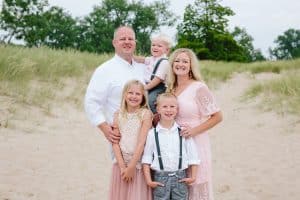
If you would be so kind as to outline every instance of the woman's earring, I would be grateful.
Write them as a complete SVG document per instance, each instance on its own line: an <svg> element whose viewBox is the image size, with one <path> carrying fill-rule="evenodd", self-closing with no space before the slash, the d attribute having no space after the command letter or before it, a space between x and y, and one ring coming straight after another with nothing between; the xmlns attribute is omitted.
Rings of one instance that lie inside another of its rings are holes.
<svg viewBox="0 0 300 200"><path fill-rule="evenodd" d="M192 79L193 78L192 71L189 71L189 78Z"/></svg>

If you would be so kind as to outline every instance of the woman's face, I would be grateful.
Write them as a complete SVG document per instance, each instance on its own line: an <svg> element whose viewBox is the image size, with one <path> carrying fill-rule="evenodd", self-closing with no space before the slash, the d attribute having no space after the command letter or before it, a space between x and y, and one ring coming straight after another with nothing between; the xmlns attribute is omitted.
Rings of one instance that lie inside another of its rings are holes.
<svg viewBox="0 0 300 200"><path fill-rule="evenodd" d="M189 57L186 53L182 52L183 53L179 53L175 58L172 66L174 74L178 76L189 76L189 72L191 69L191 62Z"/></svg>

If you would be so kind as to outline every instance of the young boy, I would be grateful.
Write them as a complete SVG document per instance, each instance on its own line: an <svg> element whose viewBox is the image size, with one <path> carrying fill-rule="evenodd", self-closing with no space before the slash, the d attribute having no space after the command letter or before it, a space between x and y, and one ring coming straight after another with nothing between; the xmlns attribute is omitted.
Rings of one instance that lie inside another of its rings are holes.
<svg viewBox="0 0 300 200"><path fill-rule="evenodd" d="M146 84L144 89L148 90L148 101L150 108L153 113L157 113L156 112L155 102L158 94L165 92L165 88L164 81L168 72L169 66L168 59L167 61L167 56L169 53L172 43L171 39L163 34L159 35L151 38L151 57L135 57L133 58L139 62L142 62L146 64L145 76L144 79Z"/></svg>
<svg viewBox="0 0 300 200"><path fill-rule="evenodd" d="M191 184L195 181L197 169L197 165L199 165L200 161L198 157L195 145L192 138L187 139L180 136L180 129L178 125L175 121L175 118L178 111L178 105L176 97L170 93L163 93L158 96L157 101L157 113L161 116L157 126L149 131L142 159L143 169L146 181L146 182L153 190L153 200L167 200L172 199L177 200L184 200L188 198L188 190L187 185ZM186 169L189 168L191 176L187 177ZM152 170L152 177L150 173L150 167Z"/></svg>

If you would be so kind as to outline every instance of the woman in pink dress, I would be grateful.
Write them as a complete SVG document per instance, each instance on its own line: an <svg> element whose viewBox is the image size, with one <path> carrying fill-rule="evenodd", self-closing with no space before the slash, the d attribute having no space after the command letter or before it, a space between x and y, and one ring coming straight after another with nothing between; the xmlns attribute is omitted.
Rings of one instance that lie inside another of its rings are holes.
<svg viewBox="0 0 300 200"><path fill-rule="evenodd" d="M181 134L185 137L193 137L196 144L199 156L200 156L201 162L199 166L195 183L189 187L189 200L213 200L212 185L211 150L209 136L206 131L222 121L222 114L212 94L205 83L201 79L197 57L195 55L190 49L182 48L174 51L170 57L169 61L171 66L168 80L168 90L177 96L179 105L179 111L177 117L177 122L181 125L182 129Z"/></svg>

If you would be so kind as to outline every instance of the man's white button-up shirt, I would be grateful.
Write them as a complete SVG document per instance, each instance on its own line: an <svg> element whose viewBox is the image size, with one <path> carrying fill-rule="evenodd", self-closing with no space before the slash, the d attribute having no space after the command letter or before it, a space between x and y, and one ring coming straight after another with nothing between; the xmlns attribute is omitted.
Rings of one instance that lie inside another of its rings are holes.
<svg viewBox="0 0 300 200"><path fill-rule="evenodd" d="M113 121L113 116L115 112L120 106L122 95L122 91L125 84L130 80L136 79L143 82L143 78L145 67L145 65L132 61L132 65L118 55L115 55L113 58L107 61L98 67L95 71L90 81L86 92L84 106L89 119L94 126L97 126L105 121L111 124Z"/></svg>

